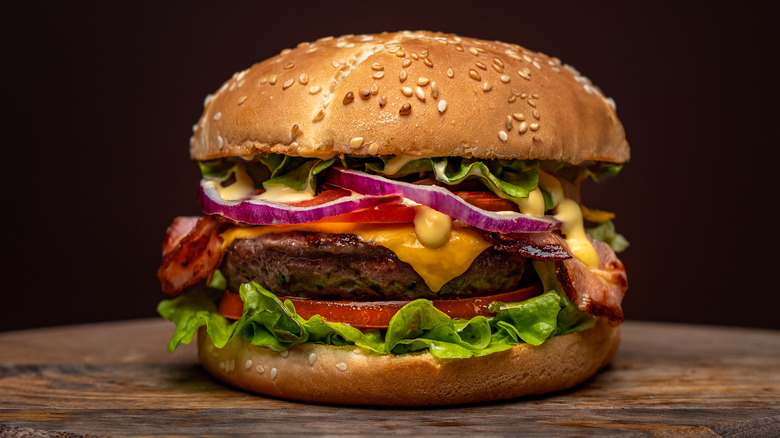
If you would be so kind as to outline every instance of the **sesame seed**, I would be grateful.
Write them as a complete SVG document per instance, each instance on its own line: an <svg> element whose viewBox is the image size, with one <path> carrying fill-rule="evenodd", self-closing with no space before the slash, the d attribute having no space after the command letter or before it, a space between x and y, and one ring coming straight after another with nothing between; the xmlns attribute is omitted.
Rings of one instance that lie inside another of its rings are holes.
<svg viewBox="0 0 780 438"><path fill-rule="evenodd" d="M495 63L491 65L495 71L499 73L503 73L504 71L504 67L496 64Z"/></svg>
<svg viewBox="0 0 780 438"><path fill-rule="evenodd" d="M435 81L431 83L431 91L432 95L435 99L438 98L438 93L439 91L437 83Z"/></svg>
<svg viewBox="0 0 780 438"><path fill-rule="evenodd" d="M433 63L431 62L429 58L425 58L424 57L423 62L427 67L431 68L433 67Z"/></svg>
<svg viewBox="0 0 780 438"><path fill-rule="evenodd" d="M498 132L498 134L499 138L504 142L506 142L508 140L508 136L506 132L502 130Z"/></svg>
<svg viewBox="0 0 780 438"><path fill-rule="evenodd" d="M454 76L454 72L452 68L448 68L446 73L449 78L453 78Z"/></svg>
<svg viewBox="0 0 780 438"><path fill-rule="evenodd" d="M350 147L353 149L359 148L363 144L364 140L363 137L356 137L351 139L350 143Z"/></svg>
<svg viewBox="0 0 780 438"><path fill-rule="evenodd" d="M245 362L245 369L250 369L252 365L252 360L250 359Z"/></svg>
<svg viewBox="0 0 780 438"><path fill-rule="evenodd" d="M477 67L483 70L487 70L487 68L485 64L481 62L477 61L475 64Z"/></svg>
<svg viewBox="0 0 780 438"><path fill-rule="evenodd" d="M372 69L375 70L380 71L384 69L383 65L377 62L374 62L372 65Z"/></svg>
<svg viewBox="0 0 780 438"><path fill-rule="evenodd" d="M462 52L464 51L463 47L458 44L456 44L455 47L456 50Z"/></svg>
<svg viewBox="0 0 780 438"><path fill-rule="evenodd" d="M532 98L537 99L541 98L540 97L540 95L536 93L533 93L532 96Z"/></svg>
<svg viewBox="0 0 780 438"><path fill-rule="evenodd" d="M369 146L368 150L369 154L373 155L377 154L378 150L379 147L377 143L373 143ZM310 357L310 363L312 360L310 355Z"/></svg>
<svg viewBox="0 0 780 438"><path fill-rule="evenodd" d="M552 70L557 73L560 73L561 71L561 69L560 68L556 66L557 67L552 67Z"/></svg>
<svg viewBox="0 0 780 438"><path fill-rule="evenodd" d="M342 101L344 105L347 105L353 102L354 100L354 93L351 91L350 91L344 96L343 101Z"/></svg>
<svg viewBox="0 0 780 438"><path fill-rule="evenodd" d="M300 130L299 128L299 125L295 124L294 124L291 129L291 135L294 140L298 135Z"/></svg>
<svg viewBox="0 0 780 438"><path fill-rule="evenodd" d="M400 108L399 113L401 115L407 115L411 113L411 105L407 103Z"/></svg>
<svg viewBox="0 0 780 438"><path fill-rule="evenodd" d="M521 99L525 100L528 96L528 94L526 93L520 93L519 95ZM516 92L515 94L517 94Z"/></svg>
<svg viewBox="0 0 780 438"><path fill-rule="evenodd" d="M294 84L295 80L293 79L288 79L283 85L283 90L285 90Z"/></svg>
<svg viewBox="0 0 780 438"><path fill-rule="evenodd" d="M221 149L223 148L223 144L224 142L222 137L221 136L217 136L218 146L219 149Z"/></svg>
<svg viewBox="0 0 780 438"><path fill-rule="evenodd" d="M264 77L262 78L257 82L261 85L263 85L268 82L268 78Z"/></svg>
<svg viewBox="0 0 780 438"><path fill-rule="evenodd" d="M383 78L384 74L384 72L382 71L377 71L371 76L376 79L380 79Z"/></svg>
<svg viewBox="0 0 780 438"><path fill-rule="evenodd" d="M533 111L533 115L535 119L540 120L540 114L538 110L534 109Z"/></svg>
<svg viewBox="0 0 780 438"><path fill-rule="evenodd" d="M405 52L401 51L399 51L395 53L396 56L401 58L405 57Z"/></svg>
<svg viewBox="0 0 780 438"><path fill-rule="evenodd" d="M527 131L528 126L526 122L521 122L519 125L518 132L521 134Z"/></svg>
<svg viewBox="0 0 780 438"><path fill-rule="evenodd" d="M246 101L247 100L247 96L243 96L238 99L237 103L240 105Z"/></svg>
<svg viewBox="0 0 780 438"><path fill-rule="evenodd" d="M386 99L385 96L382 96L379 101L379 105L381 109L382 108L384 107L386 103Z"/></svg>
<svg viewBox="0 0 780 438"><path fill-rule="evenodd" d="M438 104L438 109L439 113L443 113L447 108L447 103L445 100L441 100Z"/></svg>
<svg viewBox="0 0 780 438"><path fill-rule="evenodd" d="M275 368L272 368L270 372L270 378L273 380L277 376L278 372L279 371Z"/></svg>
<svg viewBox="0 0 780 438"><path fill-rule="evenodd" d="M516 97L514 95L510 95L512 96L509 96L508 101L510 103L514 103L516 101Z"/></svg>
<svg viewBox="0 0 780 438"><path fill-rule="evenodd" d="M338 68L340 66L338 62L339 61L333 60L332 59L331 64L334 68Z"/></svg>
<svg viewBox="0 0 780 438"><path fill-rule="evenodd" d="M526 62L532 62L532 58L526 54L525 55L524 53L523 58Z"/></svg>
<svg viewBox="0 0 780 438"><path fill-rule="evenodd" d="M218 120L221 118L221 112L218 112L213 115L213 120L217 121Z"/></svg>
<svg viewBox="0 0 780 438"><path fill-rule="evenodd" d="M411 59L407 58L403 60L402 65L403 68L406 68L410 66L412 62Z"/></svg>
<svg viewBox="0 0 780 438"><path fill-rule="evenodd" d="M502 75L501 74L500 79L502 83L506 83L510 82L511 79L510 76L506 75Z"/></svg>
<svg viewBox="0 0 780 438"><path fill-rule="evenodd" d="M481 80L481 77L478 72L472 69L470 69L469 72L469 77L471 77L473 79L478 81Z"/></svg>
<svg viewBox="0 0 780 438"><path fill-rule="evenodd" d="M535 131L539 129L540 125L537 123L531 123L529 126L529 128L533 131Z"/></svg>
<svg viewBox="0 0 780 438"><path fill-rule="evenodd" d="M390 53L394 53L400 49L400 46L397 45L385 44L385 46Z"/></svg>
<svg viewBox="0 0 780 438"><path fill-rule="evenodd" d="M542 140L539 137L535 136L533 137L533 141L534 141L538 142Z"/></svg>
<svg viewBox="0 0 780 438"><path fill-rule="evenodd" d="M375 82L372 82L369 92L371 95L376 95L378 91L378 87Z"/></svg>
<svg viewBox="0 0 780 438"><path fill-rule="evenodd" d="M264 367L260 365L257 365L255 368L255 370L259 373L264 373Z"/></svg>
<svg viewBox="0 0 780 438"><path fill-rule="evenodd" d="M483 87L482 88L484 92L490 91L492 89L492 85L491 83L486 81L486 82L483 83Z"/></svg>
<svg viewBox="0 0 780 438"><path fill-rule="evenodd" d="M410 87L402 87L401 90L404 95L408 97L408 96L412 96L413 92L413 89Z"/></svg>
<svg viewBox="0 0 780 438"><path fill-rule="evenodd" d="M505 125L508 131L512 129L512 125L513 121L511 114L506 117L505 124Z"/></svg>
<svg viewBox="0 0 780 438"><path fill-rule="evenodd" d="M316 353L310 353L308 357L309 364L312 365L313 365L315 361L317 356Z"/></svg>
<svg viewBox="0 0 780 438"><path fill-rule="evenodd" d="M536 60L535 59L532 63L532 65L533 65L539 70L541 70L541 66L539 62Z"/></svg>
<svg viewBox="0 0 780 438"><path fill-rule="evenodd" d="M495 65L499 66L503 68L504 66L504 64L502 60L498 57L494 57L492 61L494 65Z"/></svg>
<svg viewBox="0 0 780 438"><path fill-rule="evenodd" d="M470 53L476 56L479 56L479 53L475 47L470 47L468 50Z"/></svg>
<svg viewBox="0 0 780 438"><path fill-rule="evenodd" d="M269 84L271 85L275 85L277 81L277 76L275 75L271 75L269 79Z"/></svg>
<svg viewBox="0 0 780 438"><path fill-rule="evenodd" d="M358 93L361 98L365 100L366 99L370 98L370 91L367 89L360 89Z"/></svg>
<svg viewBox="0 0 780 438"><path fill-rule="evenodd" d="M527 80L530 80L530 73L526 71L529 69L525 69L521 71L518 71L518 74L523 78Z"/></svg>
<svg viewBox="0 0 780 438"><path fill-rule="evenodd" d="M321 87L319 86L311 86L308 93L313 95L318 93L321 91Z"/></svg>
<svg viewBox="0 0 780 438"><path fill-rule="evenodd" d="M316 114L312 120L313 122L317 122L323 119L325 115L325 113L324 109L320 109L317 114Z"/></svg>
<svg viewBox="0 0 780 438"><path fill-rule="evenodd" d="M304 73L303 73L299 75L299 81L302 85L306 85L308 82L308 76Z"/></svg>
<svg viewBox="0 0 780 438"><path fill-rule="evenodd" d="M428 84L430 80L428 78L424 77L419 77L417 81L418 85L420 86L424 86Z"/></svg>
<svg viewBox="0 0 780 438"><path fill-rule="evenodd" d="M220 370L224 370L226 369L226 365L225 362L220 361L219 364L219 368Z"/></svg>
<svg viewBox="0 0 780 438"><path fill-rule="evenodd" d="M411 52L411 57L415 60L419 60L419 57L416 52L415 54L414 51L412 54Z"/></svg>
<svg viewBox="0 0 780 438"><path fill-rule="evenodd" d="M425 49L420 52L420 56L425 57L427 57L429 53L429 51Z"/></svg>
<svg viewBox="0 0 780 438"><path fill-rule="evenodd" d="M528 102L528 105L534 108L536 108L536 102L532 99L528 99L527 104Z"/></svg>
<svg viewBox="0 0 780 438"><path fill-rule="evenodd" d="M407 79L407 75L406 71L402 70L401 70L399 74L399 78L401 82L403 82Z"/></svg>
<svg viewBox="0 0 780 438"><path fill-rule="evenodd" d="M291 62L287 62L283 67L286 71L287 70L294 68L295 64Z"/></svg>
<svg viewBox="0 0 780 438"><path fill-rule="evenodd" d="M523 121L525 120L525 116L521 113L515 113L511 115L515 120L519 121Z"/></svg>
<svg viewBox="0 0 780 438"><path fill-rule="evenodd" d="M342 371L346 371L347 367L347 366L344 362L336 364L336 366L337 368Z"/></svg>
<svg viewBox="0 0 780 438"><path fill-rule="evenodd" d="M425 96L424 91L421 87L417 86L415 90L415 93L418 99L424 102L425 100Z"/></svg>

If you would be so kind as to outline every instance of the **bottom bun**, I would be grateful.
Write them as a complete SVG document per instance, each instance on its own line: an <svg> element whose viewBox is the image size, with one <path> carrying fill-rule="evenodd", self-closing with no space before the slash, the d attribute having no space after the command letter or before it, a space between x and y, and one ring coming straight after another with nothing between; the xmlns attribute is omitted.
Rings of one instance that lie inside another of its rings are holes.
<svg viewBox="0 0 780 438"><path fill-rule="evenodd" d="M199 358L205 370L225 383L252 392L285 399L326 404L410 406L431 405L448 405L490 401L557 391L572 387L584 381L608 364L615 354L619 343L619 329L600 319L592 329L550 339L539 346L519 345L508 350L484 356L464 359L439 359L426 352L392 356L373 355L358 347L338 347L313 344L299 344L281 353L253 346L241 338L232 339L223 349L215 348L203 327L198 332Z"/></svg>

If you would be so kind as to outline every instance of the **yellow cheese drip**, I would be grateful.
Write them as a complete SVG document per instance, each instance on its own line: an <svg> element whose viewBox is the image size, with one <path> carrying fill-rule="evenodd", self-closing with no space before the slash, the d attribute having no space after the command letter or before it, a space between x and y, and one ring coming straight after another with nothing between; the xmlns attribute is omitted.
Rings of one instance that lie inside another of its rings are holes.
<svg viewBox="0 0 780 438"><path fill-rule="evenodd" d="M541 217L544 216L545 206L544 198L539 187L530 192L527 198L519 200L517 203L520 212L526 215L537 217Z"/></svg>
<svg viewBox="0 0 780 438"><path fill-rule="evenodd" d="M599 257L593 246L588 239L584 230L582 214L579 204L570 199L564 199L556 208L554 217L562 223L561 230L570 249L573 255L592 269L598 269L600 262Z"/></svg>
<svg viewBox="0 0 780 438"><path fill-rule="evenodd" d="M312 223L289 226L267 226L234 228L222 234L223 248L227 248L235 239L249 239L274 232L301 231L316 231L330 233L345 233L357 235L364 241L383 246L393 251L400 260L412 266L432 291L437 292L449 281L465 272L480 253L491 246L479 234L468 228L456 228L451 230L448 240L438 248L427 247L418 239L415 229L411 224L393 225L358 225L351 223Z"/></svg>
<svg viewBox="0 0 780 438"><path fill-rule="evenodd" d="M235 180L231 185L224 187L219 183L214 184L221 198L227 200L237 200L245 198L251 194L256 190L252 178L239 166L232 168Z"/></svg>

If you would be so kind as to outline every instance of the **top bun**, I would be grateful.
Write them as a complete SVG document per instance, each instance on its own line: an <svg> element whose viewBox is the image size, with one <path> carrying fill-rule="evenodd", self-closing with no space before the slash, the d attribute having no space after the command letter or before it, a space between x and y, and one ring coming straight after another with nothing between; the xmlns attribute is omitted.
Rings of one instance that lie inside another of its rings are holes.
<svg viewBox="0 0 780 438"><path fill-rule="evenodd" d="M367 155L458 156L491 159L548 159L577 164L586 161L623 162L629 160L629 149L622 126L616 115L614 102L572 67L555 58L512 44L468 38L455 35L418 31L324 38L312 43L302 43L234 75L215 94L207 96L204 111L191 140L191 157L201 160L269 152L308 157L329 157L339 154Z"/></svg>

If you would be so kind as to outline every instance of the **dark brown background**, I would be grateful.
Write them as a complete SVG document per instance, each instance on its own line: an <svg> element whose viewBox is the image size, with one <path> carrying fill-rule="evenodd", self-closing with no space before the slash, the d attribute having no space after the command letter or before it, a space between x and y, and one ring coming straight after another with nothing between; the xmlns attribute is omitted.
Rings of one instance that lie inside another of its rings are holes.
<svg viewBox="0 0 780 438"><path fill-rule="evenodd" d="M405 29L431 29L518 43L556 56L578 68L615 99L632 148L632 160L619 177L589 188L588 205L618 212L617 227L633 244L622 257L629 270L630 289L624 305L627 317L634 319L780 328L777 247L777 173L778 75L777 48L767 10L751 2L735 2L728 9L709 3L617 2L387 2L366 1L358 3L260 2L177 2L71 5L3 6L3 78L6 114L3 124L4 165L3 212L6 217L0 330L152 316L157 302L164 297L155 278L165 228L176 215L197 215L197 166L188 159L189 131L201 112L203 96L219 87L231 74L297 43L331 35Z"/></svg>

